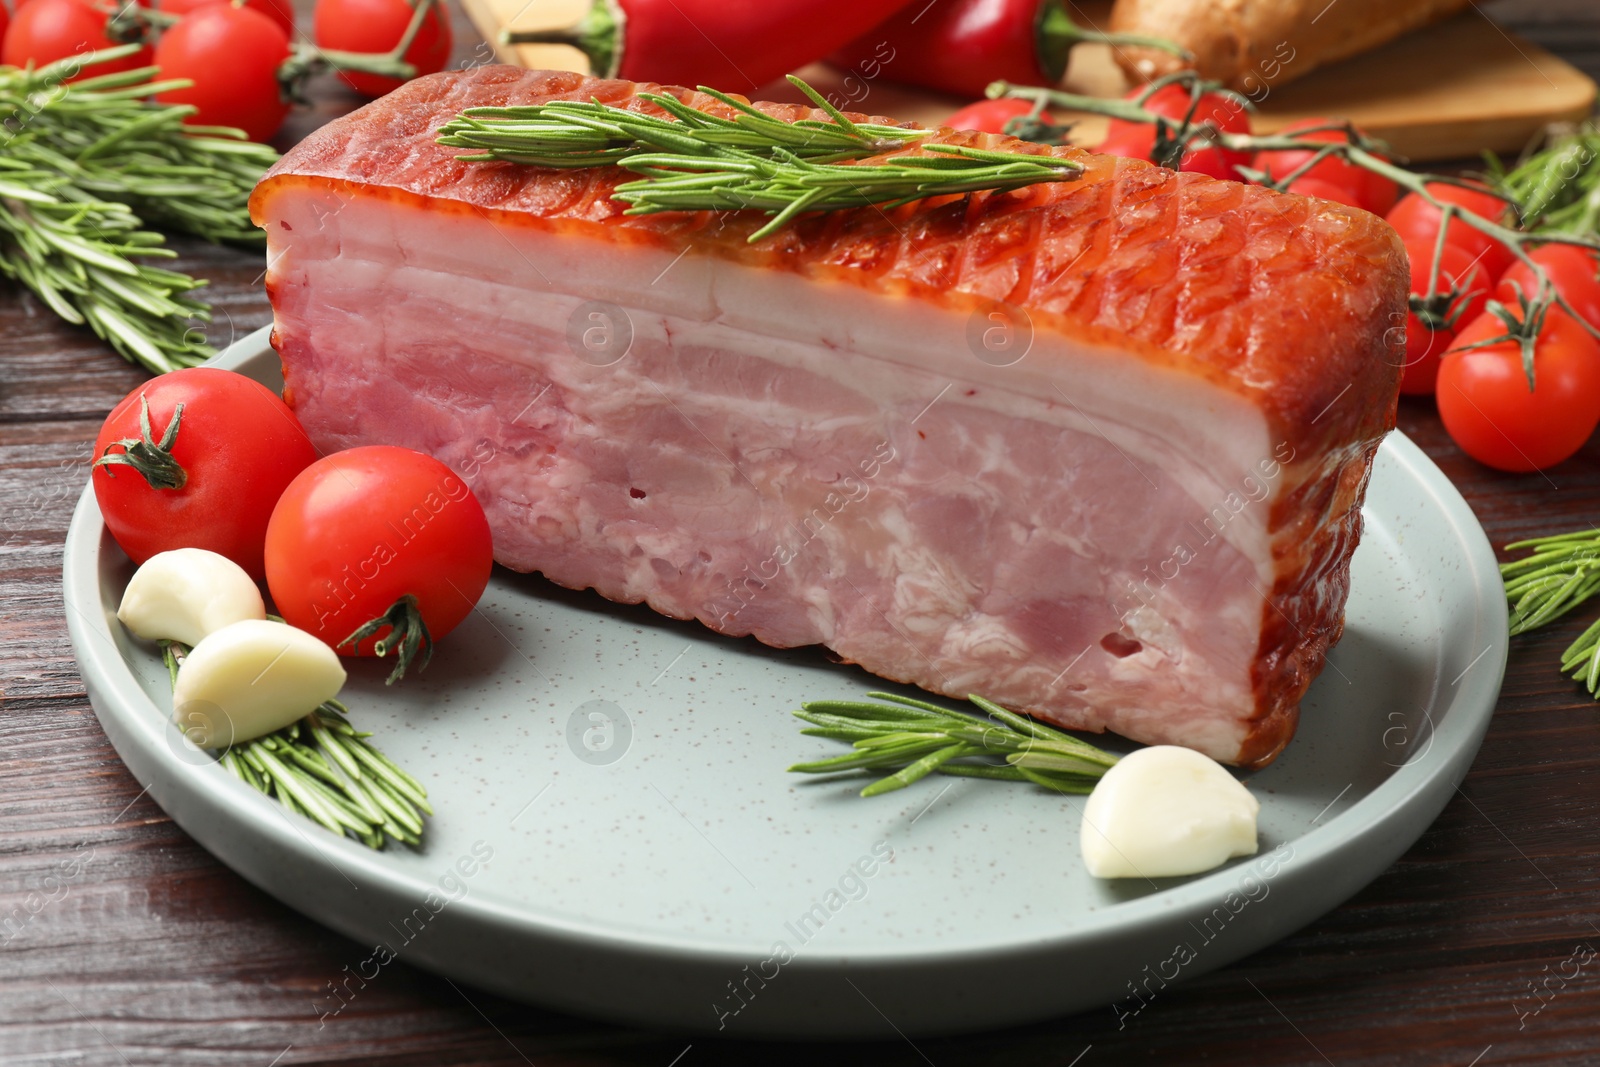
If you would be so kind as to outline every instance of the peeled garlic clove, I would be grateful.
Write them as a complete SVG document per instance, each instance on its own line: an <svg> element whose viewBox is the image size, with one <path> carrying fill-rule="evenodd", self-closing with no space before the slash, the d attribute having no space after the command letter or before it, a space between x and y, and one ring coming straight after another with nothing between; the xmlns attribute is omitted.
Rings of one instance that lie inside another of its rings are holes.
<svg viewBox="0 0 1600 1067"><path fill-rule="evenodd" d="M202 639L182 662L173 692L175 722L192 742L202 748L221 748L258 737L291 724L338 694L347 677L337 655L324 643L308 633L282 623L264 620L243 620L221 628Z"/></svg>
<svg viewBox="0 0 1600 1067"><path fill-rule="evenodd" d="M242 567L220 554L197 548L183 548L154 554L137 570L127 586L117 613L120 621L137 636L151 640L166 639L193 646L214 631L240 620L265 618L265 608L259 589Z"/></svg>
<svg viewBox="0 0 1600 1067"><path fill-rule="evenodd" d="M1257 850L1256 821L1260 803L1225 768L1201 753L1177 746L1153 746L1130 753L1109 769L1096 785L1085 806L1081 835L1082 854L1090 874L1099 878L1181 876L1207 871L1234 857L1254 854Z"/></svg>

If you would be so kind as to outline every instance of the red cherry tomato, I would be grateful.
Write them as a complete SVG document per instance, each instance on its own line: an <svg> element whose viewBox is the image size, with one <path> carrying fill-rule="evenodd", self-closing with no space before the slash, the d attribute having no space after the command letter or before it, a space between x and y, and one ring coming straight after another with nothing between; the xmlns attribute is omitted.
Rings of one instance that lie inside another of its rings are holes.
<svg viewBox="0 0 1600 1067"><path fill-rule="evenodd" d="M1496 281L1515 259L1514 253L1505 245L1479 232L1457 218L1451 222L1446 238L1448 242L1464 249L1485 268L1491 281ZM1385 217L1404 239L1431 241L1437 236L1442 216L1440 210L1416 195L1407 195ZM1488 220L1503 223L1508 210L1506 202L1483 190L1465 188L1445 183L1428 183L1428 191L1438 200L1464 208Z"/></svg>
<svg viewBox="0 0 1600 1067"><path fill-rule="evenodd" d="M195 85L157 95L162 103L195 105L199 111L184 121L192 124L237 127L253 140L266 141L279 129L290 107L282 97L276 70L290 53L287 35L273 19L256 10L217 3L197 8L163 33L154 57L164 77L191 79Z"/></svg>
<svg viewBox="0 0 1600 1067"><path fill-rule="evenodd" d="M370 53L386 53L398 45L414 13L413 7L405 0L318 0L314 14L314 34L317 45L325 49ZM447 64L453 43L451 30L441 2L430 9L404 58L416 68L417 76L438 72ZM343 73L340 77L358 92L370 97L380 96L400 86L399 79L364 73Z"/></svg>
<svg viewBox="0 0 1600 1067"><path fill-rule="evenodd" d="M266 534L266 573L274 601L284 620L317 636L338 651L349 653L353 647L338 645L369 621L382 617L403 597L411 595L432 639L441 638L465 619L482 595L492 568L490 529L482 507L460 476L430 455L394 446L365 446L333 454L308 467L281 495ZM390 631L382 629L360 642L359 655L374 655L373 645Z"/></svg>
<svg viewBox="0 0 1600 1067"><path fill-rule="evenodd" d="M0 42L2 42L9 25L10 17L9 12L5 7L3 3L0 3Z"/></svg>
<svg viewBox="0 0 1600 1067"><path fill-rule="evenodd" d="M1411 296L1430 300L1432 315L1440 324L1431 326L1414 312L1408 310L1406 332L1406 363L1402 373L1401 392L1414 395L1428 395L1434 393L1442 354L1454 343L1457 328L1478 319L1489 297L1486 273L1464 250L1446 243L1439 257L1438 277L1431 295L1429 289L1436 249L1434 244L1412 240L1405 243L1411 267Z"/></svg>
<svg viewBox="0 0 1600 1067"><path fill-rule="evenodd" d="M1004 134L1007 123L1013 118L1022 118L1030 114L1033 106L1031 101L1009 98L976 101L958 110L945 119L943 124L954 129L995 134ZM1043 122L1053 124L1055 120L1048 112L1042 112L1040 117Z"/></svg>
<svg viewBox="0 0 1600 1067"><path fill-rule="evenodd" d="M292 4L287 0L245 0L244 6L258 11L272 19L292 41L295 33L295 25ZM212 4L229 2L229 0L159 0L158 5L160 11L173 16L182 16L199 8Z"/></svg>
<svg viewBox="0 0 1600 1067"><path fill-rule="evenodd" d="M1600 330L1600 280L1596 280L1600 262L1593 253L1568 245L1550 244L1533 250L1529 256L1545 270L1552 285L1585 322ZM1501 277L1494 298L1503 303L1516 306L1518 290L1530 299L1537 298L1539 287L1533 270L1519 260L1513 263Z"/></svg>
<svg viewBox="0 0 1600 1067"><path fill-rule="evenodd" d="M1125 128L1114 131L1094 149L1101 154L1151 161L1154 153L1155 130L1153 125L1128 123Z"/></svg>
<svg viewBox="0 0 1600 1067"><path fill-rule="evenodd" d="M1393 181L1337 157L1330 156L1313 165L1302 177L1318 179L1344 191L1342 196L1328 198L1381 215L1393 207L1399 189ZM1312 158L1314 151L1307 149L1283 149L1256 153L1253 167L1279 179L1297 170ZM1284 135L1292 135L1301 140L1329 143L1346 143L1349 139L1344 130L1308 130L1308 128L1327 124L1332 120L1315 118L1292 123L1280 131Z"/></svg>
<svg viewBox="0 0 1600 1067"><path fill-rule="evenodd" d="M1444 356L1437 379L1437 404L1444 426L1458 445L1473 458L1498 469L1521 472L1545 469L1571 456L1588 440L1600 418L1600 347L1575 320L1554 308L1547 315L1535 348L1535 389L1528 388L1519 344L1508 341L1469 351L1454 351ZM1487 312L1460 329L1454 343L1459 348L1506 333L1504 323Z"/></svg>
<svg viewBox="0 0 1600 1067"><path fill-rule="evenodd" d="M1212 146L1188 149L1180 161L1180 170L1204 173L1218 178L1241 180L1234 166L1250 163L1249 153ZM1248 113L1235 101L1219 94L1205 93L1194 106L1193 124L1210 122L1223 132L1247 133L1251 130ZM1183 86L1169 85L1158 90L1145 101L1144 109L1174 120L1182 120L1191 110L1191 95ZM1155 139L1154 124L1112 119L1109 125L1107 142L1121 144L1123 138L1131 138L1133 129L1148 129L1152 145ZM1126 94L1125 99L1132 99L1144 90L1136 89Z"/></svg>
<svg viewBox="0 0 1600 1067"><path fill-rule="evenodd" d="M292 411L271 390L240 374L208 367L174 371L146 383L119 403L104 422L95 443L97 457L127 453L121 441L142 439L140 421L143 404L147 402L152 441L158 446L170 430L178 403L184 406L168 455L183 475L181 488L156 488L131 465L96 463L90 479L108 530L134 562L141 563L158 552L184 547L206 548L228 557L259 579L264 576L263 551L269 518L282 490L316 458L316 451Z"/></svg>
<svg viewBox="0 0 1600 1067"><path fill-rule="evenodd" d="M97 10L81 0L35 0L19 10L6 31L0 49L0 65L24 67L31 61L36 67L83 53L116 47L121 43L106 36L107 14ZM140 68L152 62L150 50L146 48L122 59L87 66L68 81Z"/></svg>

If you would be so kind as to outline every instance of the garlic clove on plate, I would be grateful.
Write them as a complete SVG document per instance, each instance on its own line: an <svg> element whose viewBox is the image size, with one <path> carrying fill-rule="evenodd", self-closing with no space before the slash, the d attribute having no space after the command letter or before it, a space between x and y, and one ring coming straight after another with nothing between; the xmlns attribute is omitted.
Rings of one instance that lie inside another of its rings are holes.
<svg viewBox="0 0 1600 1067"><path fill-rule="evenodd" d="M1153 746L1130 753L1109 769L1096 785L1085 804L1081 834L1082 854L1090 874L1099 878L1183 876L1209 870L1234 857L1254 854L1257 850L1258 800L1221 765L1199 752L1176 746Z"/></svg>
<svg viewBox="0 0 1600 1067"><path fill-rule="evenodd" d="M150 640L166 639L193 646L214 631L240 620L265 618L265 607L259 588L239 564L215 552L196 548L184 548L157 553L140 566L128 584L117 612L118 619L135 635Z"/></svg>
<svg viewBox="0 0 1600 1067"><path fill-rule="evenodd" d="M202 748L221 748L247 741L289 725L338 694L347 677L337 655L327 645L310 634L280 622L264 620L242 620L223 627L203 638L183 660L173 692L174 720L190 741Z"/></svg>

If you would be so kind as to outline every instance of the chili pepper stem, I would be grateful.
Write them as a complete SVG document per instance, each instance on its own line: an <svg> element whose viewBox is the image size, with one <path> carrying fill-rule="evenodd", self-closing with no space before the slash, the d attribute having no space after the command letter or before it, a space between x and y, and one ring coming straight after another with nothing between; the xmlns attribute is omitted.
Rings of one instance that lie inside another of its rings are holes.
<svg viewBox="0 0 1600 1067"><path fill-rule="evenodd" d="M598 77L615 77L620 67L625 43L626 16L616 0L595 0L582 19L573 25L545 30L502 30L499 35L499 42L506 45L533 44L562 44L576 48L588 58L592 73Z"/></svg>
<svg viewBox="0 0 1600 1067"><path fill-rule="evenodd" d="M1077 43L1099 43L1117 47L1147 47L1163 50L1190 62L1194 54L1169 40L1152 36L1122 33L1111 33L1079 27L1059 0L1049 0L1040 6L1035 32L1036 47L1041 71L1055 83L1065 74L1071 48Z"/></svg>

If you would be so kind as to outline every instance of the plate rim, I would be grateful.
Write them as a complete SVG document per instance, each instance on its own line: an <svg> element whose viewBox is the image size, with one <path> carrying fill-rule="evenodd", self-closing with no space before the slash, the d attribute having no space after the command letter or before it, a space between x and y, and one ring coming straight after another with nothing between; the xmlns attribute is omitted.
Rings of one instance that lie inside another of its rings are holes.
<svg viewBox="0 0 1600 1067"><path fill-rule="evenodd" d="M338 871L358 873L376 889L412 900L422 899L434 883L383 863L382 856L347 838L312 838L281 809L211 760L199 766L179 760L163 738L169 717L143 691L115 641L99 586L100 548L106 535L91 485L86 485L73 515L63 552L63 592L71 641L95 711L124 764L191 837L236 872L315 921L351 933L326 915L309 911L240 867L232 848L192 826L162 800L174 793L190 793L212 806L211 814L279 849L325 865L332 850ZM1490 643L1488 670L1467 670L1434 726L1433 748L1443 747L1440 761L1409 759L1373 790L1323 824L1287 841L1295 849L1286 863L1310 866L1372 837L1389 838L1423 795L1439 789L1441 776L1450 778L1440 809L1476 757L1501 689L1509 642L1505 612L1488 610L1474 616L1474 632ZM1066 946L1126 935L1172 914L1218 903L1254 860L1249 858L1134 899L1107 903L1090 922L1075 921L1035 937L1024 934L982 944L948 945L935 940L797 956L787 967L834 969L842 965L916 966L936 959L947 962L1056 952ZM609 929L594 922L550 915L469 894L450 905L460 918L593 949L722 965L742 963L768 950L758 943L707 943L686 935ZM1396 429L1382 443L1468 549L1462 578L1489 607L1502 603L1498 566L1486 534L1459 491L1416 444ZM269 325L241 338L205 365L231 369L272 354ZM1398 850L1408 849L1437 816L1437 811ZM1338 907L1347 894L1312 918Z"/></svg>

